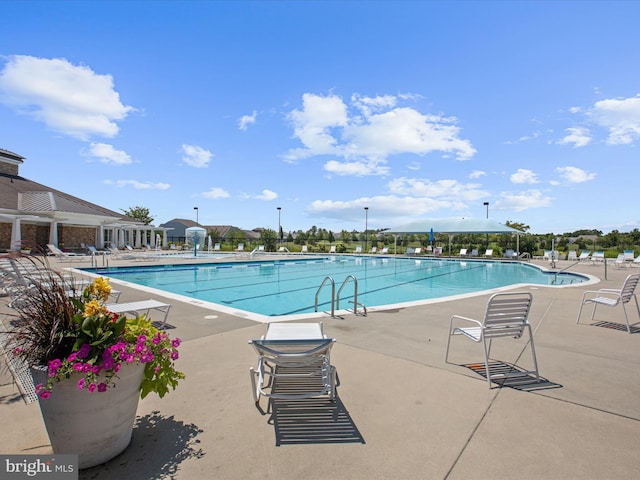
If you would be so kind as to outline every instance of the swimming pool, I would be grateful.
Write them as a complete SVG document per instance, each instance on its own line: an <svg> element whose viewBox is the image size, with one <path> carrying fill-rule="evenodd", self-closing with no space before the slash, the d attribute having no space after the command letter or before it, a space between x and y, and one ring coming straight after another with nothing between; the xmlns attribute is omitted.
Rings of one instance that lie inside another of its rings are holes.
<svg viewBox="0 0 640 480"><path fill-rule="evenodd" d="M314 313L316 308L316 295L318 311L331 311L331 282L335 285L336 295L344 284L339 296L339 309L353 309L355 287L357 283L357 302L369 308L404 304L483 291L517 284L568 285L589 281L588 276L563 272L547 272L527 263L498 261L462 261L455 259L430 259L342 256L259 261L119 267L83 269L89 272L149 288L219 305L228 309L253 313L270 317ZM325 286L317 293L324 280Z"/></svg>

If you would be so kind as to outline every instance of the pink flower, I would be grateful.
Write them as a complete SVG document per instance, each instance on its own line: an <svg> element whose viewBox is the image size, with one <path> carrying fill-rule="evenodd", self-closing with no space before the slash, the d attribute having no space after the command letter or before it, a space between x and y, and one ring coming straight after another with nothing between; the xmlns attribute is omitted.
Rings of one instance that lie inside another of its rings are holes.
<svg viewBox="0 0 640 480"><path fill-rule="evenodd" d="M101 368L105 370L109 370L113 368L114 366L114 361L112 357L105 357L102 362L101 364Z"/></svg>
<svg viewBox="0 0 640 480"><path fill-rule="evenodd" d="M104 382L100 382L102 383L98 384L98 392L105 392L107 390L107 386Z"/></svg>
<svg viewBox="0 0 640 480"><path fill-rule="evenodd" d="M176 360L179 358L179 353L176 351L172 351L174 352L171 352L170 358L175 361Z"/></svg>
<svg viewBox="0 0 640 480"><path fill-rule="evenodd" d="M74 362L76 360L77 354L77 353L73 352L75 353L70 354L67 359L68 359L69 362Z"/></svg>
<svg viewBox="0 0 640 480"><path fill-rule="evenodd" d="M85 380L86 379L82 378L78 381L77 386L77 388L80 390L84 389L85 384Z"/></svg>
<svg viewBox="0 0 640 480"><path fill-rule="evenodd" d="M83 371L83 365L81 362L77 362L73 364L73 368L74 370L79 372Z"/></svg>
<svg viewBox="0 0 640 480"><path fill-rule="evenodd" d="M177 338L173 340L172 341L171 343L174 348L178 348L179 347L181 343L181 339Z"/></svg>
<svg viewBox="0 0 640 480"><path fill-rule="evenodd" d="M97 385L95 383L91 383L88 388L89 393L93 393L97 388Z"/></svg>
<svg viewBox="0 0 640 480"><path fill-rule="evenodd" d="M77 353L77 357L80 358L85 358L89 355L91 348L92 347L88 344L83 344L80 349Z"/></svg>
<svg viewBox="0 0 640 480"><path fill-rule="evenodd" d="M51 392L47 390L42 390L42 391L38 393L38 396L43 399L47 399L50 398L51 394Z"/></svg>
<svg viewBox="0 0 640 480"><path fill-rule="evenodd" d="M146 336L141 334L140 336L139 334L137 341L140 343L145 343L147 339Z"/></svg>
<svg viewBox="0 0 640 480"><path fill-rule="evenodd" d="M119 363L115 363L113 367L113 369L115 373L119 372L120 368L121 368L121 364Z"/></svg>

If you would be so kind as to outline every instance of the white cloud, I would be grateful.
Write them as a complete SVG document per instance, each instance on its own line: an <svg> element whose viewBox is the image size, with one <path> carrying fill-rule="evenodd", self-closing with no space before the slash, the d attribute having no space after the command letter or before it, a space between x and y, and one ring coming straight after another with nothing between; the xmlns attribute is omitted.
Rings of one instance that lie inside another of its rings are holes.
<svg viewBox="0 0 640 480"><path fill-rule="evenodd" d="M383 176L389 174L389 167L384 166L374 162L364 162L360 161L348 162L340 162L333 160L326 162L323 168L327 171L334 174L343 176L347 175L358 176L381 175Z"/></svg>
<svg viewBox="0 0 640 480"><path fill-rule="evenodd" d="M560 167L556 168L556 172L568 183L581 183L595 179L596 175L595 173L591 173L576 167L570 166Z"/></svg>
<svg viewBox="0 0 640 480"><path fill-rule="evenodd" d="M114 181L110 180L105 180L104 183L108 185L112 185L121 188L125 187L130 186L137 190L166 190L170 188L170 184L160 182L156 183L148 182L142 182L135 180L118 180Z"/></svg>
<svg viewBox="0 0 640 480"><path fill-rule="evenodd" d="M354 112L350 114L349 108L341 98L335 95L323 96L307 93L302 97L303 103L301 110L293 110L288 117L294 129L294 136L300 140L303 147L289 150L285 156L287 161L295 161L318 155L332 155L345 160L345 166L341 167L337 165L339 161L334 159L329 165L332 170L362 175L362 169L353 167L361 164L370 167L367 174L386 174L387 169L382 167L390 156L404 154L424 155L435 152L456 156L458 160L467 160L477 152L469 141L459 137L460 131L455 118L421 113L411 108L397 106L398 98L390 96L367 97L353 94L351 106Z"/></svg>
<svg viewBox="0 0 640 480"><path fill-rule="evenodd" d="M251 115L243 115L240 119L238 123L238 128L241 130L246 131L248 127L248 125L253 124L256 122L257 114L258 113L254 110Z"/></svg>
<svg viewBox="0 0 640 480"><path fill-rule="evenodd" d="M609 134L606 142L613 145L626 144L631 144L640 137L640 96L630 98L608 99L596 102L591 110L589 114L595 123L600 126L608 129Z"/></svg>
<svg viewBox="0 0 640 480"><path fill-rule="evenodd" d="M469 174L469 178L472 179L480 178L481 177L487 175L486 172L479 170L474 170Z"/></svg>
<svg viewBox="0 0 640 480"><path fill-rule="evenodd" d="M114 83L111 75L98 74L86 66L77 66L61 58L50 59L27 56L16 55L10 57L4 68L0 73L0 101L6 105L15 109L18 113L30 116L43 123L52 130L83 140L87 140L94 135L110 138L118 135L119 127L117 121L125 119L128 113L134 109L121 103L119 95L114 89Z"/></svg>
<svg viewBox="0 0 640 480"><path fill-rule="evenodd" d="M468 201L472 202L487 196L488 192L480 189L480 185L471 183L467 184L460 183L456 180L450 179L444 179L433 182L428 180L403 177L390 181L387 185L388 190L393 194L409 196L415 198L420 197L435 198L440 197L451 203L459 203Z"/></svg>
<svg viewBox="0 0 640 480"><path fill-rule="evenodd" d="M294 128L294 134L303 144L305 148L290 150L286 157L289 160L294 161L316 155L336 153L338 150L336 146L337 140L331 135L330 128L347 126L347 110L346 106L339 97L332 95L326 97L305 93L303 97L303 105L302 110L293 110L288 117Z"/></svg>
<svg viewBox="0 0 640 480"><path fill-rule="evenodd" d="M210 199L227 198L231 197L230 196L230 195L227 191L222 188L218 187L212 187L210 190L201 194L202 197Z"/></svg>
<svg viewBox="0 0 640 480"><path fill-rule="evenodd" d="M111 165L127 165L132 164L131 158L125 151L117 150L111 145L102 143L90 143L88 150L82 152L83 155L97 158L100 162Z"/></svg>
<svg viewBox="0 0 640 480"><path fill-rule="evenodd" d="M530 170L526 169L518 169L516 173L515 173L510 176L510 180L512 183L521 184L527 183L532 184L538 183L537 174Z"/></svg>
<svg viewBox="0 0 640 480"><path fill-rule="evenodd" d="M585 128L575 127L564 129L568 134L556 143L561 144L571 144L576 148L585 146L589 144L591 140L591 135L589 130Z"/></svg>
<svg viewBox="0 0 640 480"><path fill-rule="evenodd" d="M365 116L368 117L374 112L383 111L396 106L397 100L395 96L388 95L373 97L362 96L358 94L353 94L351 98L352 103L359 109L360 109Z"/></svg>
<svg viewBox="0 0 640 480"><path fill-rule="evenodd" d="M418 198L406 196L383 195L373 197L356 199L348 201L322 200L313 201L307 208L308 213L315 216L322 216L340 219L351 222L358 222L363 220L364 214L364 207L370 207L368 219L372 222L380 221L385 219L393 224L404 222L440 209L459 209L465 206L457 202L453 202L424 197Z"/></svg>
<svg viewBox="0 0 640 480"><path fill-rule="evenodd" d="M499 198L496 202L494 208L501 210L512 210L517 212L534 208L550 207L554 199L553 197L545 196L541 191L533 189L517 193L502 192Z"/></svg>
<svg viewBox="0 0 640 480"><path fill-rule="evenodd" d="M266 189L264 189L260 195L257 195L253 198L260 200L270 201L274 200L278 198L278 194L270 190Z"/></svg>
<svg viewBox="0 0 640 480"><path fill-rule="evenodd" d="M198 168L204 168L208 167L211 159L214 155L209 151L198 146L182 144L183 155L182 159L185 164Z"/></svg>

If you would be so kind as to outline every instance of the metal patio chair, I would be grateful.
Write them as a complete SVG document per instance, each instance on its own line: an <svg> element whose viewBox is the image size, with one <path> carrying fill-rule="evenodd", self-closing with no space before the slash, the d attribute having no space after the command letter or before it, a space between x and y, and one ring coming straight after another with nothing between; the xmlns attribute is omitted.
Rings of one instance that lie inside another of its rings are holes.
<svg viewBox="0 0 640 480"><path fill-rule="evenodd" d="M494 378L502 378L535 374L536 380L540 381L532 331L528 318L532 301L532 294L525 292L512 292L510 293L498 293L491 296L488 301L483 320L477 320L457 315L451 317L445 360L448 364L449 349L452 335L460 335L475 342L483 344L486 376L489 386ZM525 330L528 330L533 360L534 370L528 371L503 372L491 375L489 364L491 346L494 339L509 337L519 339ZM465 327L458 324L474 325Z"/></svg>
<svg viewBox="0 0 640 480"><path fill-rule="evenodd" d="M584 291L576 323L580 323L580 318L584 305L589 304L593 304L593 308L591 320L594 319L596 308L599 305L610 307L622 306L627 326L628 333L632 333L625 305L630 302L632 298L635 300L637 312L640 318L640 307L635 292L635 290L640 280L640 274L630 274L625 280L620 289L602 289L595 291Z"/></svg>

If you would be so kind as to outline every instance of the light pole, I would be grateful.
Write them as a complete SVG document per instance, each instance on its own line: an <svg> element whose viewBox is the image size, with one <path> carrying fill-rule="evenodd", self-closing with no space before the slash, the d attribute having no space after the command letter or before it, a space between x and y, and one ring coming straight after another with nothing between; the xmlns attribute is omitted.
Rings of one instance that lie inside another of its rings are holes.
<svg viewBox="0 0 640 480"><path fill-rule="evenodd" d="M364 207L365 213L365 233L364 231L365 237L365 244L364 253L366 253L368 251L367 246L367 241L368 221L368 211L369 207Z"/></svg>
<svg viewBox="0 0 640 480"><path fill-rule="evenodd" d="M488 219L489 206L489 202L484 202L483 204L486 208L486 219ZM487 247L485 248L488 248L489 244L489 235L487 232L486 237L486 243Z"/></svg>
<svg viewBox="0 0 640 480"><path fill-rule="evenodd" d="M198 207L194 207L194 209L196 213L196 223L198 227L199 225L199 219L198 217L199 213L199 209Z"/></svg>
<svg viewBox="0 0 640 480"><path fill-rule="evenodd" d="M281 223L281 207L277 207L278 213L278 230L279 244L281 247L282 242Z"/></svg>

